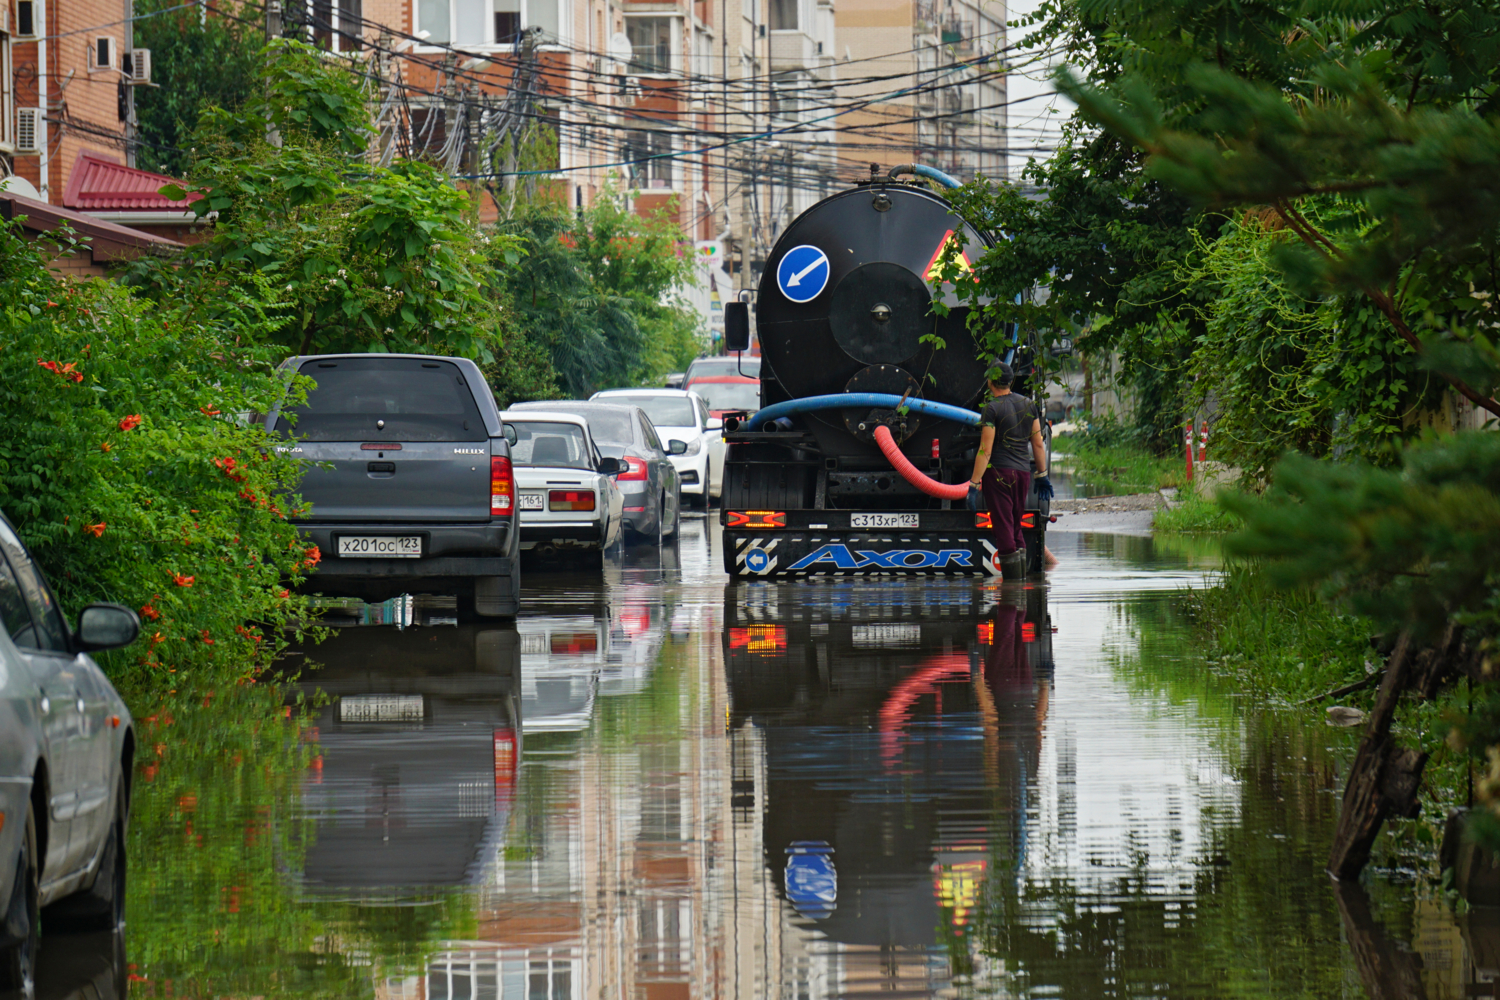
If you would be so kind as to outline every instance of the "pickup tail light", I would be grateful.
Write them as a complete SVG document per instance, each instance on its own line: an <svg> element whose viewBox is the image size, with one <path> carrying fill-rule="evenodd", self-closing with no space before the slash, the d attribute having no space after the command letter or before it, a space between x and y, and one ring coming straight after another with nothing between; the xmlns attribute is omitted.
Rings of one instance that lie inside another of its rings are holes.
<svg viewBox="0 0 1500 1000"><path fill-rule="evenodd" d="M511 515L514 509L514 497L515 493L513 472L510 458L503 456L493 456L491 460L491 515Z"/></svg>
<svg viewBox="0 0 1500 1000"><path fill-rule="evenodd" d="M786 513L778 511L728 511L726 515L726 526L730 528L767 529L786 528Z"/></svg>
<svg viewBox="0 0 1500 1000"><path fill-rule="evenodd" d="M595 493L591 490L578 491L574 490L550 490L549 495L549 511L595 511L596 504Z"/></svg>
<svg viewBox="0 0 1500 1000"><path fill-rule="evenodd" d="M619 474L616 478L617 482L638 481L645 481L647 477L647 471L645 462L632 457L627 456L622 459L627 465L627 470Z"/></svg>

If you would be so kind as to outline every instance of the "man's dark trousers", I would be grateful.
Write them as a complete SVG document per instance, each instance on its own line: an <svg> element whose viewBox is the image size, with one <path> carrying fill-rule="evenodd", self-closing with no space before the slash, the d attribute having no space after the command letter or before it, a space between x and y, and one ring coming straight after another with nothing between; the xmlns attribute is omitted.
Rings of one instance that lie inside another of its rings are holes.
<svg viewBox="0 0 1500 1000"><path fill-rule="evenodd" d="M982 489L991 517L993 535L998 555L1006 555L1024 549L1024 538L1021 525L1031 481L1031 473L1008 469L998 470L990 467L984 474L981 481Z"/></svg>

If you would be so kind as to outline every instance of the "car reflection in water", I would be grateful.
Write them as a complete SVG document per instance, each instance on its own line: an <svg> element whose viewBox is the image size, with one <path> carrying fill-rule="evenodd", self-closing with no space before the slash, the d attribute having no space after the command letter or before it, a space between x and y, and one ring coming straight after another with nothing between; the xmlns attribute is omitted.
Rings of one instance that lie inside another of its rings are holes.
<svg viewBox="0 0 1500 1000"><path fill-rule="evenodd" d="M493 858L505 831L514 791L520 748L518 689L520 638L513 629L455 624L453 601L439 598L402 598L377 606L344 601L326 611L323 623L338 628L337 634L307 652L310 664L295 690L312 699L320 692L332 698L316 712L320 751L307 775L303 798L306 815L317 826L307 850L303 878L312 890L379 899L395 889L476 885L485 859Z"/></svg>
<svg viewBox="0 0 1500 1000"><path fill-rule="evenodd" d="M751 743L760 742L766 763L763 778L742 779L747 768L736 760L735 805L748 808L760 798L766 859L797 917L841 948L847 968L866 960L913 987L932 988L931 950L946 950L954 974L970 966L969 926L987 881L1010 878L1024 857L1028 787L1035 783L1052 673L1051 628L1044 588L986 588L967 582L930 581L921 589L899 581L850 580L738 583L726 587L724 643L736 756L755 757Z"/></svg>

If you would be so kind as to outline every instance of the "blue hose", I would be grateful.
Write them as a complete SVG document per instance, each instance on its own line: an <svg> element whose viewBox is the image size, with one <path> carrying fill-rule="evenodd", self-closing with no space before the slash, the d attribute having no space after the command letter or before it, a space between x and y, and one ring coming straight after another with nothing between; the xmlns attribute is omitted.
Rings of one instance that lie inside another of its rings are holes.
<svg viewBox="0 0 1500 1000"><path fill-rule="evenodd" d="M895 409L902 403L902 397L892 394L870 393L839 393L792 400L763 408L751 416L745 424L745 429L750 432L765 423L787 415L822 410L867 407ZM971 425L979 425L980 414L960 407L916 398L906 398L905 405L911 412L927 414Z"/></svg>
<svg viewBox="0 0 1500 1000"><path fill-rule="evenodd" d="M922 164L912 163L897 166L888 171L888 176L893 178L904 173L909 173L934 180L949 188L960 188L962 184L950 175L935 168Z"/></svg>

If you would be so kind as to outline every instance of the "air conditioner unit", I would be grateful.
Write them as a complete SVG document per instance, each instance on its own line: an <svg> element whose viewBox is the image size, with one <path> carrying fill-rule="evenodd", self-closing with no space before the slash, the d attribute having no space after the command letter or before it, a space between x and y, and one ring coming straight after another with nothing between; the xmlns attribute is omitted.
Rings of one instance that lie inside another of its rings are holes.
<svg viewBox="0 0 1500 1000"><path fill-rule="evenodd" d="M17 110L16 151L18 155L26 154L36 155L41 153L42 144L45 140L45 120L42 108L21 108Z"/></svg>
<svg viewBox="0 0 1500 1000"><path fill-rule="evenodd" d="M119 69L119 57L117 40L111 36L96 36L92 41L90 48L90 72L98 72Z"/></svg>
<svg viewBox="0 0 1500 1000"><path fill-rule="evenodd" d="M16 0L16 11L17 11L15 40L26 40L34 37L39 33L38 29L36 0Z"/></svg>
<svg viewBox="0 0 1500 1000"><path fill-rule="evenodd" d="M128 81L132 85L151 85L151 49L134 49L124 54L124 64L122 68Z"/></svg>

